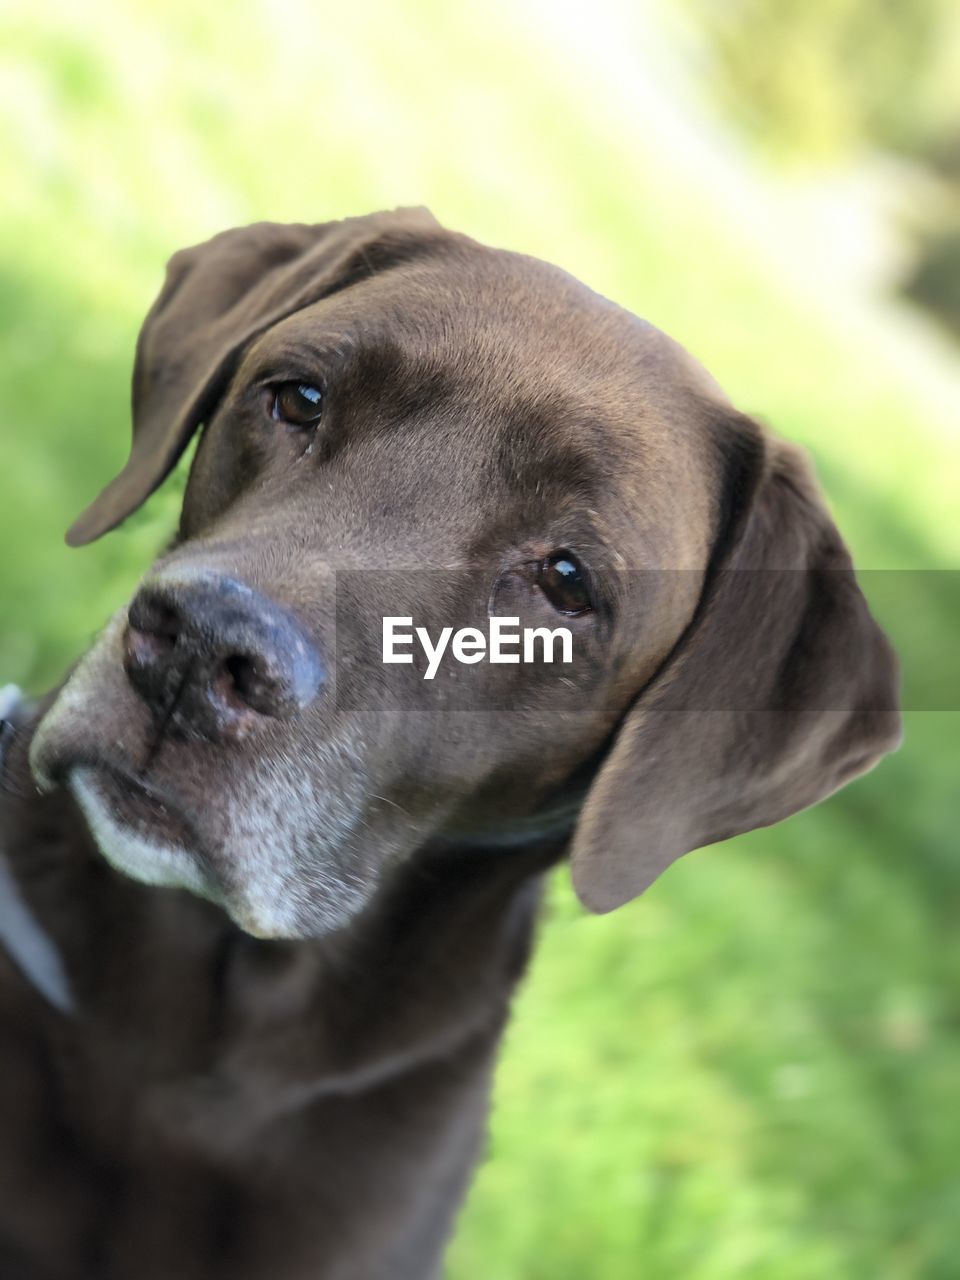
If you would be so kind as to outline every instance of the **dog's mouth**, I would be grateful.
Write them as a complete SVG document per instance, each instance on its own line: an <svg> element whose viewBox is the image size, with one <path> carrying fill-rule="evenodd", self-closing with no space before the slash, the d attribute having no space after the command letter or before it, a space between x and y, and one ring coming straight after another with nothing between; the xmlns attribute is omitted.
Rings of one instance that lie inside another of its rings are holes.
<svg viewBox="0 0 960 1280"><path fill-rule="evenodd" d="M282 742L267 762L248 751L212 752L206 742L156 740L154 727L126 681L117 651L123 624L122 610L39 719L29 742L29 768L41 793L65 790L76 803L85 827L103 859L115 870L147 886L181 888L217 904L238 927L257 937L304 938L328 933L358 912L376 886L376 877L352 870L362 860L353 843L363 822L365 776L352 729L325 738L310 754L325 770L322 782L305 769L301 755Z"/></svg>
<svg viewBox="0 0 960 1280"><path fill-rule="evenodd" d="M220 902L222 894L203 852L198 834L188 814L168 793L110 763L98 761L73 764L64 770L63 781L78 802L94 839L105 859L119 871L147 884L183 888Z"/></svg>
<svg viewBox="0 0 960 1280"><path fill-rule="evenodd" d="M67 772L66 784L70 785L78 773L95 784L106 805L112 820L129 828L142 838L162 841L184 848L196 848L198 834L178 803L169 794L142 778L129 774L112 764L99 763L94 765L75 766Z"/></svg>

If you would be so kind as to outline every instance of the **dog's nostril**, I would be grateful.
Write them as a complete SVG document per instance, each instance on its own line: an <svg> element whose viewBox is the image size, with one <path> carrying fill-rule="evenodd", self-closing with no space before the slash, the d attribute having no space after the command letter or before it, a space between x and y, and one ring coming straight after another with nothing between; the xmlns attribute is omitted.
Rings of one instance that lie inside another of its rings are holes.
<svg viewBox="0 0 960 1280"><path fill-rule="evenodd" d="M172 650L176 645L182 629L182 620L178 612L168 605L155 601L146 601L138 597L130 608L128 619L131 632L137 636L140 644L158 654Z"/></svg>
<svg viewBox="0 0 960 1280"><path fill-rule="evenodd" d="M224 660L223 669L235 694L243 701L252 705L261 697L264 691L264 683L254 660L244 655L231 655Z"/></svg>
<svg viewBox="0 0 960 1280"><path fill-rule="evenodd" d="M151 634L157 642L169 649L174 647L179 637L181 629L181 619L174 609L167 607L161 607L156 610L155 616L150 627Z"/></svg>
<svg viewBox="0 0 960 1280"><path fill-rule="evenodd" d="M175 641L130 626L127 630L124 644L125 654L128 665L137 668L142 668L150 665L163 657L174 646Z"/></svg>

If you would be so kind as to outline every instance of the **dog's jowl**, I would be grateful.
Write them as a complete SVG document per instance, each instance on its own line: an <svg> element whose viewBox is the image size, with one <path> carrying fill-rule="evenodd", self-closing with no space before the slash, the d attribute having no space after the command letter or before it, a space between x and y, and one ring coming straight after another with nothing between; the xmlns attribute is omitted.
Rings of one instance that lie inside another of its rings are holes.
<svg viewBox="0 0 960 1280"><path fill-rule="evenodd" d="M252 225L176 254L136 345L131 459L68 533L80 545L116 527L157 488L199 431L177 535L60 688L37 704L5 695L0 798L0 1276L8 1280L424 1280L435 1275L483 1138L491 1072L513 991L528 958L543 872L566 857L582 903L603 913L637 896L682 853L791 815L865 771L898 742L895 659L868 611L805 457L735 410L707 374L665 335L544 262L484 247L413 210L316 225ZM387 618L397 652L415 656L417 628L432 640L434 671L384 660ZM507 619L519 661L477 660Z"/></svg>

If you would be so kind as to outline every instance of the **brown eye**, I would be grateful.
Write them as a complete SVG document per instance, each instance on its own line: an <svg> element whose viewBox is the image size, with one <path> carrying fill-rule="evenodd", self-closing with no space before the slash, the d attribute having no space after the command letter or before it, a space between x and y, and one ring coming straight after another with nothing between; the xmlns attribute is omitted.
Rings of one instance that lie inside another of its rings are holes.
<svg viewBox="0 0 960 1280"><path fill-rule="evenodd" d="M271 411L271 415L275 420L282 421L295 426L307 426L318 421L322 413L322 391L315 386L291 381L277 385L274 389Z"/></svg>
<svg viewBox="0 0 960 1280"><path fill-rule="evenodd" d="M584 572L575 557L569 551L561 550L548 555L539 567L538 576L538 585L553 607L564 614L575 615L589 611L593 606Z"/></svg>

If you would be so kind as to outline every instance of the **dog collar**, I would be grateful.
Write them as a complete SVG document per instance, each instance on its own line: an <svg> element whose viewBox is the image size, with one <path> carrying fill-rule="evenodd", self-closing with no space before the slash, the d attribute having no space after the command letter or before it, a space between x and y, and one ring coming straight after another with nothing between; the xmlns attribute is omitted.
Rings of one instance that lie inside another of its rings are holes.
<svg viewBox="0 0 960 1280"><path fill-rule="evenodd" d="M11 867L0 844L0 946L11 958L24 977L47 1002L63 1014L73 1013L74 1007L69 984L59 950L23 897ZM21 691L15 686L0 687L0 780L3 773L6 752L15 730L11 717L22 701Z"/></svg>
<svg viewBox="0 0 960 1280"><path fill-rule="evenodd" d="M21 690L15 685L0 686L0 769L2 764L8 739L12 734L13 726L9 719L22 700Z"/></svg>

